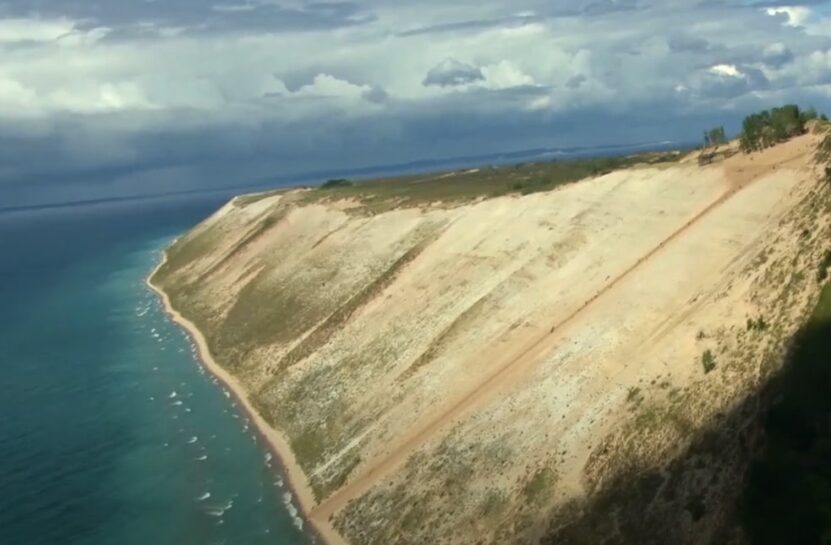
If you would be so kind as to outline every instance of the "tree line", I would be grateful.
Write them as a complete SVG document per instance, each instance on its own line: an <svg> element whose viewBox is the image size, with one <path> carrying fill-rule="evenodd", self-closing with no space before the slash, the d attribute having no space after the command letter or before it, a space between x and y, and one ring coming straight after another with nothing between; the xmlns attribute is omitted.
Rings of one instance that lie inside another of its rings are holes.
<svg viewBox="0 0 831 545"><path fill-rule="evenodd" d="M738 137L740 149L746 153L762 150L794 137L804 134L807 130L806 126L809 121L816 119L828 122L828 117L824 114L819 114L814 108L802 109L797 105L789 104L751 114L744 118L741 131ZM708 157L712 156L720 146L725 145L729 142L724 127L720 126L709 130L704 131L704 142L703 151L707 153Z"/></svg>
<svg viewBox="0 0 831 545"><path fill-rule="evenodd" d="M827 116L819 115L815 109L811 108L803 110L794 104L790 104L751 114L745 118L742 125L742 131L739 137L740 149L746 153L762 150L794 137L805 133L807 122L818 118L827 121Z"/></svg>

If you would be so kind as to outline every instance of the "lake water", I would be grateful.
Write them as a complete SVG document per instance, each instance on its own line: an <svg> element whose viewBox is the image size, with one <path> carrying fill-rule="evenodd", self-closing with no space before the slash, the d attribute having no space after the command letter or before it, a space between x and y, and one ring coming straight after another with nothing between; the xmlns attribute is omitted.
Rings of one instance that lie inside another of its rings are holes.
<svg viewBox="0 0 831 545"><path fill-rule="evenodd" d="M143 284L166 243L226 201L228 194L130 201L0 214L0 545L114 545L307 544L313 541L298 528L286 504L286 491L243 414L197 363L187 336L167 319L155 295Z"/></svg>

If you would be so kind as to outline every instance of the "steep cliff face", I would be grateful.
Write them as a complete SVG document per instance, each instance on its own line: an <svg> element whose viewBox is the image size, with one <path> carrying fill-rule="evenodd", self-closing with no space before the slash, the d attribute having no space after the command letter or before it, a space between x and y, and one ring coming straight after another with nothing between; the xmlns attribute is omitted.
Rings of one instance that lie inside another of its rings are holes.
<svg viewBox="0 0 831 545"><path fill-rule="evenodd" d="M815 272L827 247L829 225L826 186L813 158L819 137L808 134L760 154L736 155L702 168L693 161L628 168L541 193L457 201L381 202L378 197L307 189L237 198L175 243L154 280L170 295L173 305L204 332L217 361L240 379L267 420L286 434L318 500L311 517L331 521L353 545L401 543L519 543L557 535L586 503L622 473L662 468L691 438L774 372L786 340L799 325L819 290ZM660 509L696 512L672 527L678 541L705 542L723 516L734 478L715 470L684 481ZM658 471L653 492L666 487L667 475Z"/></svg>

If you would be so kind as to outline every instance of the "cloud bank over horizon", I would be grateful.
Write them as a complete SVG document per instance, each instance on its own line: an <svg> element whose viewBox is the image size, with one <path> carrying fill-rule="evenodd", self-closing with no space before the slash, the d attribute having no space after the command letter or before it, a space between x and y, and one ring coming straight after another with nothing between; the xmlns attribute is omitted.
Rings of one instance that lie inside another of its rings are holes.
<svg viewBox="0 0 831 545"><path fill-rule="evenodd" d="M12 203L208 188L271 178L276 181L298 173L531 148L695 139L709 124L724 123L731 129L750 110L789 101L831 110L831 10L825 1L784 5L743 0L539 0L455 2L383 0L312 2L297 0L164 0L13 0L0 6L0 114L0 192Z"/></svg>

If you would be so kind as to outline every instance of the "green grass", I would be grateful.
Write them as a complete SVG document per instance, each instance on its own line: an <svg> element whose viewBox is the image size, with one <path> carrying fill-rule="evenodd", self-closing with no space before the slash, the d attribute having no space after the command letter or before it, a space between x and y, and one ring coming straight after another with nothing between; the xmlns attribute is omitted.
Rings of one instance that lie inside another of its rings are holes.
<svg viewBox="0 0 831 545"><path fill-rule="evenodd" d="M164 265L159 268L153 280L165 285L169 277L199 258L211 252L220 237L212 228L205 228L195 233L191 232L181 238L166 250L167 259Z"/></svg>
<svg viewBox="0 0 831 545"><path fill-rule="evenodd" d="M716 361L714 356L711 350L707 349L702 355L701 361L705 374L706 374L714 370L716 366Z"/></svg>
<svg viewBox="0 0 831 545"><path fill-rule="evenodd" d="M479 513L486 518L498 515L503 512L508 503L507 495L500 489L490 488L482 499L479 506Z"/></svg>
<svg viewBox="0 0 831 545"><path fill-rule="evenodd" d="M448 205L459 204L480 198L488 198L513 194L527 194L551 190L562 185L638 165L653 165L675 162L684 155L679 152L649 153L628 156L555 161L495 167L491 166L460 171L381 179L357 183L322 186L315 191L307 192L299 198L298 202L323 199L352 199L360 204L355 210L375 213L399 207L416 207L438 202Z"/></svg>
<svg viewBox="0 0 831 545"><path fill-rule="evenodd" d="M529 503L535 504L543 502L549 498L553 491L553 487L556 482L556 473L548 467L544 467L537 470L525 484L523 488L523 492Z"/></svg>

